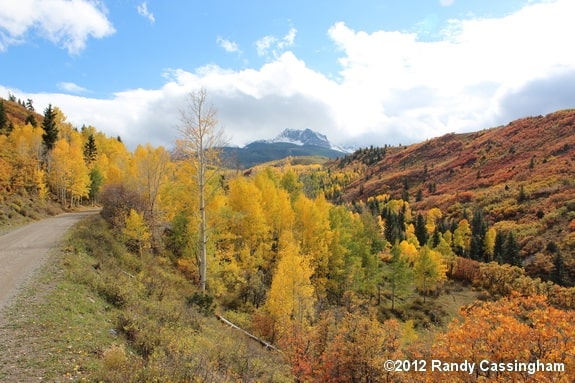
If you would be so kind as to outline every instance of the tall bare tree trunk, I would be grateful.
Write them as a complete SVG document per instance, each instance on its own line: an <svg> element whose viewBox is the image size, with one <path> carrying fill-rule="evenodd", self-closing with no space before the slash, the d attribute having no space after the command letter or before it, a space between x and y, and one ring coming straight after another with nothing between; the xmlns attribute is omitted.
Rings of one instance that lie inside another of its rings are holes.
<svg viewBox="0 0 575 383"><path fill-rule="evenodd" d="M185 109L181 110L181 124L178 128L182 139L177 142L179 147L196 168L200 216L198 260L200 283L200 288L204 293L207 288L207 255L208 233L206 207L207 192L206 188L209 180L216 173L214 168L209 170L209 166L216 167L218 162L218 148L224 145L223 131L218 126L215 108L206 105L206 89L201 90L190 93Z"/></svg>

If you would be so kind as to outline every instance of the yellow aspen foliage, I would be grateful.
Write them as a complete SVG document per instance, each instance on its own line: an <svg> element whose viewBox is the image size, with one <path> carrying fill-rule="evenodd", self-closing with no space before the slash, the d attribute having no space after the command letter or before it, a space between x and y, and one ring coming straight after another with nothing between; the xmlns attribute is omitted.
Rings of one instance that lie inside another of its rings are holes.
<svg viewBox="0 0 575 383"><path fill-rule="evenodd" d="M46 182L46 172L42 169L36 169L34 175L35 184L38 196L40 200L41 201L45 201L47 199L49 191Z"/></svg>
<svg viewBox="0 0 575 383"><path fill-rule="evenodd" d="M409 203L409 202L405 201L401 199L392 199L387 202L383 208L388 209L396 214L403 212L406 222L414 221Z"/></svg>
<svg viewBox="0 0 575 383"><path fill-rule="evenodd" d="M187 161L180 161L182 162L169 163L166 169L167 176L167 180L160 190L159 199L160 208L164 214L164 219L171 222L178 214L183 214L192 220L196 220L192 212L197 211L198 204L196 180L196 169ZM197 225L191 225L196 227Z"/></svg>
<svg viewBox="0 0 575 383"><path fill-rule="evenodd" d="M430 209L427 213L426 220L426 227L428 234L432 234L435 230L437 221L443 217L442 213L440 209L436 207Z"/></svg>
<svg viewBox="0 0 575 383"><path fill-rule="evenodd" d="M281 179L280 183L282 187L288 192L294 201L301 193L303 185L298 179L297 175L291 166L292 165L287 164L283 169L284 173Z"/></svg>
<svg viewBox="0 0 575 383"><path fill-rule="evenodd" d="M101 158L105 156L107 160L107 166L102 166L98 163L99 168L101 169L107 184L112 185L122 184L129 173L130 154L123 143L113 138L103 138L98 135L96 138L96 143L98 150L98 157Z"/></svg>
<svg viewBox="0 0 575 383"><path fill-rule="evenodd" d="M68 154L70 149L67 140L61 139L56 142L52 151L51 152L51 161L49 169L49 183L52 190L55 193L62 204L66 204L67 196L67 192L66 188L68 184L69 176L69 170L71 166L71 160Z"/></svg>
<svg viewBox="0 0 575 383"><path fill-rule="evenodd" d="M310 260L310 263L314 270L313 281L315 286L318 290L319 296L324 296L326 289L327 276L329 275L329 268L330 246L332 239L332 235L329 218L330 205L322 195L313 200L309 199L302 195L294 202L293 207L296 216L295 227L295 235L300 245L301 251L304 256Z"/></svg>
<svg viewBox="0 0 575 383"><path fill-rule="evenodd" d="M467 219L462 219L459 223L453 234L453 244L457 251L461 252L461 253L465 254L469 251L470 247L471 239L471 228L469 223Z"/></svg>
<svg viewBox="0 0 575 383"><path fill-rule="evenodd" d="M67 187L70 193L72 204L79 203L80 199L89 196L90 179L89 170L83 160L83 155L81 141L73 140L70 145L69 150L69 158L71 162L69 170L69 179Z"/></svg>
<svg viewBox="0 0 575 383"><path fill-rule="evenodd" d="M98 168L103 177L104 183L108 182L106 177L110 163L109 159L107 155L102 153L99 153L96 159L96 161L92 164L92 168Z"/></svg>
<svg viewBox="0 0 575 383"><path fill-rule="evenodd" d="M7 149L8 156L4 157L11 166L11 182L10 189L14 191L25 187L27 188L34 187L34 172L39 166L39 159L42 148L42 129L34 129L30 124L26 125L17 125L7 139L3 136L5 140L2 144L2 149Z"/></svg>
<svg viewBox="0 0 575 383"><path fill-rule="evenodd" d="M61 139L55 142L54 148L51 153L51 160L48 177L49 183L52 189L58 196L61 203L66 204L69 195L71 204L77 203L83 197L88 197L90 181L89 172L83 160L82 150L79 142L75 140L70 144L66 139Z"/></svg>
<svg viewBox="0 0 575 383"><path fill-rule="evenodd" d="M127 245L136 249L137 249L140 256L143 254L143 250L150 247L151 234L149 229L144 220L143 214L139 214L135 209L131 209L129 214L126 218L125 222L125 226L122 231L122 232L126 238Z"/></svg>
<svg viewBox="0 0 575 383"><path fill-rule="evenodd" d="M415 234L415 226L412 224L406 224L405 226L406 241L411 244L417 248L421 247L419 246L425 244L419 244L419 242L416 235Z"/></svg>
<svg viewBox="0 0 575 383"><path fill-rule="evenodd" d="M107 168L104 174L105 180L106 178L106 183L110 185L117 185L122 184L124 178L122 170L115 164L110 164Z"/></svg>
<svg viewBox="0 0 575 383"><path fill-rule="evenodd" d="M288 231L293 229L295 218L294 212L291 207L290 194L284 189L279 187L279 181L275 178L280 176L274 174L271 168L267 168L256 175L255 180L255 184L261 193L261 202L263 210L266 212L265 217L267 225L278 239L282 232Z"/></svg>
<svg viewBox="0 0 575 383"><path fill-rule="evenodd" d="M492 259L494 252L495 245L495 241L497 234L497 230L493 227L491 227L487 232L484 239L484 249L485 253L489 256L490 259Z"/></svg>
<svg viewBox="0 0 575 383"><path fill-rule="evenodd" d="M424 296L435 291L440 283L446 280L446 275L447 267L444 262L441 254L436 251L432 250L427 246L423 246L419 251L418 258L414 265L414 271L415 283L418 290L424 294Z"/></svg>
<svg viewBox="0 0 575 383"><path fill-rule="evenodd" d="M440 253L442 255L445 265L447 266L448 272L451 276L456 263L456 256L448 241L444 238L450 236L446 235L441 235L438 244L433 250ZM447 230L446 234L451 234Z"/></svg>
<svg viewBox="0 0 575 383"><path fill-rule="evenodd" d="M399 246L401 255L407 259L410 265L414 264L418 258L418 251L417 247L412 243L407 242L409 241L404 240L400 242Z"/></svg>
<svg viewBox="0 0 575 383"><path fill-rule="evenodd" d="M265 213L261 202L262 197L260 192L253 182L245 178L236 178L229 183L229 191L228 196L230 208L237 213L236 218L232 226L233 231L242 238L246 245L251 246L256 246L266 239L268 228L266 224Z"/></svg>
<svg viewBox="0 0 575 383"><path fill-rule="evenodd" d="M166 179L166 171L170 158L170 154L162 147L154 148L149 144L143 146L139 144L134 153L132 163L134 168L136 189L145 201L146 207L146 213L149 219L151 227L155 230L157 229L159 211L158 204L160 190ZM159 233L154 233L156 237Z"/></svg>
<svg viewBox="0 0 575 383"><path fill-rule="evenodd" d="M10 140L18 156L22 158L27 158L36 160L39 158L42 148L42 129L36 129L29 124L24 125L17 125L10 134Z"/></svg>
<svg viewBox="0 0 575 383"><path fill-rule="evenodd" d="M313 318L315 299L315 291L310 279L313 273L313 269L307 260L302 256L296 243L288 237L282 239L279 254L280 258L274 275L265 306L271 317L274 319L276 331L280 337L291 328L291 323L294 322L301 324L307 323L310 318Z"/></svg>
<svg viewBox="0 0 575 383"><path fill-rule="evenodd" d="M58 134L59 138L63 138L70 142L73 135L78 133L74 129L73 125L67 121L67 117L60 108L55 106L52 108L54 116L54 121L58 129Z"/></svg>
<svg viewBox="0 0 575 383"><path fill-rule="evenodd" d="M9 190L11 185L12 167L10 163L4 159L0 157L0 191L1 189L4 195L4 191L8 191Z"/></svg>

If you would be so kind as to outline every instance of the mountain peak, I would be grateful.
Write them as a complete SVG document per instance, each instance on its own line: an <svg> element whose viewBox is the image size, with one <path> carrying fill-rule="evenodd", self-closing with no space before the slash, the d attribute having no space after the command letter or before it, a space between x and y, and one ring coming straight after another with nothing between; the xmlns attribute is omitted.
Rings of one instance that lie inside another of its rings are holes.
<svg viewBox="0 0 575 383"><path fill-rule="evenodd" d="M270 140L266 140L263 142L272 143L285 142L294 144L302 146L304 145L317 146L327 148L331 148L331 145L326 136L320 133L314 131L310 129L300 130L290 129L286 129L274 138Z"/></svg>

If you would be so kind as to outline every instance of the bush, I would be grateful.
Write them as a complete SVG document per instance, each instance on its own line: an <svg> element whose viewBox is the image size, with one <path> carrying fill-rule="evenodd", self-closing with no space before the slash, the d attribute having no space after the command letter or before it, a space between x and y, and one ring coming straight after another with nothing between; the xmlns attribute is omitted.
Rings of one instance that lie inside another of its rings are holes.
<svg viewBox="0 0 575 383"><path fill-rule="evenodd" d="M214 297L210 295L201 292L197 292L190 296L186 297L187 305L194 307L203 314L207 316L212 315L214 312L215 306L214 301Z"/></svg>
<svg viewBox="0 0 575 383"><path fill-rule="evenodd" d="M144 211L145 202L142 197L136 192L127 188L123 185L110 185L103 190L100 197L100 201L103 205L101 213L105 220L117 227L123 227L125 219L129 214L132 209L136 211Z"/></svg>
<svg viewBox="0 0 575 383"><path fill-rule="evenodd" d="M99 282L96 288L98 292L106 301L114 306L114 307L121 308L125 306L127 302L127 298L121 287L114 281L108 281Z"/></svg>

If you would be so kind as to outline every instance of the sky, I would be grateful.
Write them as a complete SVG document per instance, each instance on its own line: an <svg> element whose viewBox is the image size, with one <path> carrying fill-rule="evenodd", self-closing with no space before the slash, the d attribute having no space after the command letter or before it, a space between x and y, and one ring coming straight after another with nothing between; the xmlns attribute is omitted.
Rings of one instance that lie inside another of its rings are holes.
<svg viewBox="0 0 575 383"><path fill-rule="evenodd" d="M272 138L285 129L312 129L326 135L333 144L358 146L410 144L452 132L475 131L506 124L517 118L539 115L575 106L575 52L573 48L575 0L286 0L272 1L256 0L0 0L0 98L12 94L23 100L30 98L40 114L50 104L59 107L74 126L91 125L111 136L119 136L133 150L138 143L174 147L187 94L205 88L209 103L217 109L218 121L232 145L241 146L258 139Z"/></svg>

